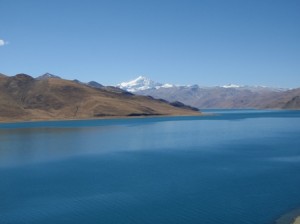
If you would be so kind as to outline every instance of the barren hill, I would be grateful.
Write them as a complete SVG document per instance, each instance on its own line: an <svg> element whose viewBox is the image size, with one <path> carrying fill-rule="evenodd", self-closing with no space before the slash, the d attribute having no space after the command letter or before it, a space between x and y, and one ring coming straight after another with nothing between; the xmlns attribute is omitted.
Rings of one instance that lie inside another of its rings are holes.
<svg viewBox="0 0 300 224"><path fill-rule="evenodd" d="M107 117L120 116L138 116L161 115L199 115L200 113L188 107L176 104L174 106L164 101L156 100L150 97L134 95L124 91L117 91L113 88L97 88L67 80L51 77L43 79L35 79L28 75L24 74L20 74L10 77L0 74L0 121L16 121L39 120L74 119L83 119Z"/></svg>
<svg viewBox="0 0 300 224"><path fill-rule="evenodd" d="M267 109L300 109L300 89L285 90L279 91L267 88L263 89L239 88L228 88L218 87L202 88L198 86L191 86L175 87L177 86L169 88L149 89L135 92L136 94L145 95L149 95L155 98L162 98L169 101L179 101L192 106L203 109L206 108L225 108L229 109L236 108L244 108Z"/></svg>

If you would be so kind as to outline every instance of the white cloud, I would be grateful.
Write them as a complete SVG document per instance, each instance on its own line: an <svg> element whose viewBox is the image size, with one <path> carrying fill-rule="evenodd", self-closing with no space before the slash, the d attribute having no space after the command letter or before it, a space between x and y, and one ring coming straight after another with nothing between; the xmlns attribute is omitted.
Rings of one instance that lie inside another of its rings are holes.
<svg viewBox="0 0 300 224"><path fill-rule="evenodd" d="M0 47L6 45L7 43L7 42L1 39L0 40Z"/></svg>

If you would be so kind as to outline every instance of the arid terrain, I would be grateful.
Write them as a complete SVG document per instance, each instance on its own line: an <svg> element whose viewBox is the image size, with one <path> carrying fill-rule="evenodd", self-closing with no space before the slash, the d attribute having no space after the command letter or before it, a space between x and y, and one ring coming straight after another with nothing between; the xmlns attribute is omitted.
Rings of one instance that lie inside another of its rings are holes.
<svg viewBox="0 0 300 224"><path fill-rule="evenodd" d="M1 74L0 77L0 122L21 121L44 120L77 119L86 119L110 117L152 116L157 115L199 115L200 113L180 103L173 103L173 105L165 101L156 100L150 97L134 95L114 87L103 87L99 88L76 82L53 77L35 78L25 74L19 74L11 77Z"/></svg>
<svg viewBox="0 0 300 224"><path fill-rule="evenodd" d="M300 88L285 90L280 90L269 88L224 88L220 87L202 88L196 85L195 86L166 88L154 89L149 89L135 92L136 94L143 95L149 95L155 98L161 98L170 101L174 101L176 100L201 109L213 108L236 109L244 109L248 108L257 109L300 109Z"/></svg>

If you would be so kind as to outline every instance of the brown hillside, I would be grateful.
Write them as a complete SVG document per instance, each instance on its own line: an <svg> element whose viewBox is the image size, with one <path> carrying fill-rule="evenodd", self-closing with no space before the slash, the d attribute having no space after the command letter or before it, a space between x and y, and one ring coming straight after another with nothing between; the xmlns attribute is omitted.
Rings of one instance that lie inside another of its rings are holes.
<svg viewBox="0 0 300 224"><path fill-rule="evenodd" d="M108 88L95 88L82 84L71 81L56 78L40 79L35 79L28 75L24 74L19 74L12 77L1 75L0 78L0 121L50 120L61 119L83 119L107 117L120 116L137 116L160 115L199 115L200 113L192 110L187 107L181 108L173 106L168 103L154 99L150 97L132 95L126 92L118 91Z"/></svg>
<svg viewBox="0 0 300 224"><path fill-rule="evenodd" d="M206 108L242 109L250 108L261 109L300 109L300 88L288 90L272 88L258 87L253 88L249 87L235 88L229 88L215 87L205 88L195 85L193 86L188 86L167 88L151 89L139 91L135 94L145 95L149 95L155 98L161 98L170 101L178 101L199 108Z"/></svg>

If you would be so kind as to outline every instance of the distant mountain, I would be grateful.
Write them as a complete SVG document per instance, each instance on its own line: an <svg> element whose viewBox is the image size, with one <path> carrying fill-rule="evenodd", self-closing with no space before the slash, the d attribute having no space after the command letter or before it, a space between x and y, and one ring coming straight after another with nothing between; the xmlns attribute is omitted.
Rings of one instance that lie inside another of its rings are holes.
<svg viewBox="0 0 300 224"><path fill-rule="evenodd" d="M62 79L60 77L49 73L46 73L42 75L37 77L36 79L38 80L42 80L52 78Z"/></svg>
<svg viewBox="0 0 300 224"><path fill-rule="evenodd" d="M242 86L234 84L227 84L229 85L224 85L221 87L226 88L238 88L242 87Z"/></svg>
<svg viewBox="0 0 300 224"><path fill-rule="evenodd" d="M277 94L277 97L270 100L269 108L278 107L276 108L289 109L300 109L300 88L296 88L296 89L287 90Z"/></svg>
<svg viewBox="0 0 300 224"><path fill-rule="evenodd" d="M195 111L191 108L180 105L172 105L167 102L151 98L153 97L137 96L115 87L106 87L96 88L77 82L66 80L51 75L45 75L35 79L28 75L24 74L20 74L10 77L4 75L0 76L0 122L7 121L49 120L66 119L82 119L121 116L134 116L169 115L199 115L200 113Z"/></svg>
<svg viewBox="0 0 300 224"><path fill-rule="evenodd" d="M219 108L229 109L234 108L251 108L262 109L266 108L275 109L300 109L299 101L300 93L299 89L290 90L282 88L276 88L261 86L253 86L230 84L222 86L208 87L201 87L198 85L177 86L168 84L168 88L163 88L165 84L156 84L158 82L150 81L143 85L144 82L139 82L138 88L131 84L137 83L136 80L140 80L141 76L137 79L117 86L140 95L148 95L158 99L163 99L171 102L178 101L183 103L200 109ZM147 85L147 83L156 83L153 85ZM142 77L144 81L149 79Z"/></svg>
<svg viewBox="0 0 300 224"><path fill-rule="evenodd" d="M163 84L156 82L153 81L143 76L139 76L139 77L131 81L127 82L122 82L116 86L127 91L132 92L136 92L151 89L168 88L173 87L173 85L167 84Z"/></svg>
<svg viewBox="0 0 300 224"><path fill-rule="evenodd" d="M91 81L87 83L88 86L96 88L101 88L104 86L95 81Z"/></svg>

